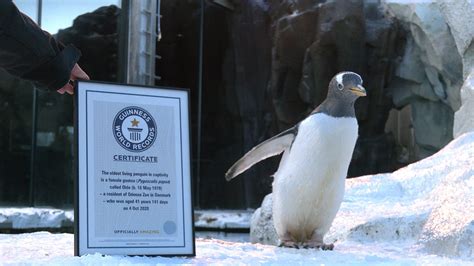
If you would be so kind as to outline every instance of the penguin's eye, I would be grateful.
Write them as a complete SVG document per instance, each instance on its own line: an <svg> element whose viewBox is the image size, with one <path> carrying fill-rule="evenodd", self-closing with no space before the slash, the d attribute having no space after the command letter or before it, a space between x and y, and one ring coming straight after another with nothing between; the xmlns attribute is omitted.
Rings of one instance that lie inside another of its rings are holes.
<svg viewBox="0 0 474 266"><path fill-rule="evenodd" d="M343 89L343 85L339 83L338 82L337 87L340 91L341 90Z"/></svg>

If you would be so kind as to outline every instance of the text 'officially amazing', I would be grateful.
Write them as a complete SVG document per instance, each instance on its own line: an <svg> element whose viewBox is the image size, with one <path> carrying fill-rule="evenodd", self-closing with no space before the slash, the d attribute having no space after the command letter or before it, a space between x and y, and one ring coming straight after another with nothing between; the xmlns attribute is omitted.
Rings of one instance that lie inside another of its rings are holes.
<svg viewBox="0 0 474 266"><path fill-rule="evenodd" d="M129 162L151 163L157 163L158 161L158 160L156 156L148 156L130 155L113 155L113 159L114 161Z"/></svg>

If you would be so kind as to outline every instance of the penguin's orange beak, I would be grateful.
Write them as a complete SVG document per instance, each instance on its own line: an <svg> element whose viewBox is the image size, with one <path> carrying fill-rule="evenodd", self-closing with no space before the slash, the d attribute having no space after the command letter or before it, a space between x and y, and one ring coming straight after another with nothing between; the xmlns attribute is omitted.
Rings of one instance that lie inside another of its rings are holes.
<svg viewBox="0 0 474 266"><path fill-rule="evenodd" d="M367 94L365 88L360 85L357 85L357 87L354 87L350 88L350 91L356 95L359 96L366 96Z"/></svg>

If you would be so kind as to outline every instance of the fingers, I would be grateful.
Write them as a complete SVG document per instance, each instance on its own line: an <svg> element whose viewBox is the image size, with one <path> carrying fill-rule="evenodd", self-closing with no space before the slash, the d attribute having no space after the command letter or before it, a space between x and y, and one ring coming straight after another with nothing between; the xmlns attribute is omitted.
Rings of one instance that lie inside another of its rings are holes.
<svg viewBox="0 0 474 266"><path fill-rule="evenodd" d="M61 94L67 93L71 95L74 94L74 82L76 79L83 80L90 80L90 77L82 70L80 66L76 63L71 71L70 80L69 82L60 89L56 91Z"/></svg>
<svg viewBox="0 0 474 266"><path fill-rule="evenodd" d="M66 85L61 88L62 89L57 90L58 93L62 94L67 93L71 95L74 93L74 87L69 83L66 84Z"/></svg>
<svg viewBox="0 0 474 266"><path fill-rule="evenodd" d="M73 68L71 72L71 80L81 79L84 80L90 80L90 77L82 70L80 66L76 63Z"/></svg>

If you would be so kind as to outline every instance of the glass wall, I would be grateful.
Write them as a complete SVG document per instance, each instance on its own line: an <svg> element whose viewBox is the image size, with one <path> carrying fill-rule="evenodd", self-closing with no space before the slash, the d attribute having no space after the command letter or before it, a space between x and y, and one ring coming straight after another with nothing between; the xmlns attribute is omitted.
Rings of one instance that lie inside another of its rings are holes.
<svg viewBox="0 0 474 266"><path fill-rule="evenodd" d="M55 92L48 92L41 88L36 88L30 83L11 76L1 70L0 78L0 206L39 206L72 207L73 201L73 112L74 108L73 97L69 95L61 95ZM82 51L83 56L79 63L94 80L116 81L117 77L118 37L117 22L120 14L119 1L91 1L42 0L44 1L16 0L14 2L20 10L29 16L65 44L72 43ZM84 13L80 20L73 20Z"/></svg>
<svg viewBox="0 0 474 266"><path fill-rule="evenodd" d="M30 172L31 136L32 92L32 85L28 82L12 77L2 70L0 73L0 201L1 205L21 205L29 204Z"/></svg>

